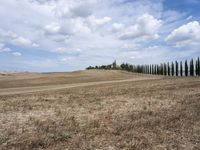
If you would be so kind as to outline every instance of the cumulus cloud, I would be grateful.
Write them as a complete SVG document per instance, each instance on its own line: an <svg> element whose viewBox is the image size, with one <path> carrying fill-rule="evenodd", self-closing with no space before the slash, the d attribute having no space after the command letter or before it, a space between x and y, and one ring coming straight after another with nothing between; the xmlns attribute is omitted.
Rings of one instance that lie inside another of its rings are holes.
<svg viewBox="0 0 200 150"><path fill-rule="evenodd" d="M42 61L47 59L51 61L48 69L53 66L56 67L51 70L57 70L60 64L61 56L67 63L69 59L73 65L73 69L84 67L88 65L108 63L114 59L118 59L118 62L128 61L136 63L141 63L141 60L152 60L150 55L155 55L155 59L159 57L156 54L163 50L165 45L162 47L150 49L145 49L145 48L158 42L158 44L176 27L186 21L187 16L181 14L180 12L168 10L168 14L163 8L163 0L136 0L134 1L120 0L39 0L0 0L0 15L1 19L0 28L0 43L6 44L0 47L0 51L11 51L9 56L19 48L22 47L20 52L23 54L23 50L35 55L29 59L33 59L38 58ZM183 45L187 40L179 39L182 37L193 39L193 44L197 44L198 37L195 33L194 38L186 36L177 37L172 31L173 35L169 36L166 41L176 45ZM45 65L41 67L39 66L30 65L28 66L34 66L36 71L38 67L43 71L45 70ZM166 55L164 53L159 55L163 59ZM118 55L122 52L126 52L126 55ZM9 50L9 45L13 49ZM66 69L66 65L61 67ZM25 57L21 57L20 59L25 59ZM134 58L133 62L131 58L129 57ZM199 23L196 28L198 29ZM195 28L195 32L198 32ZM43 51L42 53L38 51ZM27 60L28 62L32 60Z"/></svg>
<svg viewBox="0 0 200 150"><path fill-rule="evenodd" d="M73 48L63 47L59 47L57 48L52 50L51 52L62 54L68 55L68 56L72 57L79 56L82 52L83 51L79 48Z"/></svg>
<svg viewBox="0 0 200 150"><path fill-rule="evenodd" d="M178 47L191 46L195 46L196 44L196 46L200 45L199 40L200 42L200 25L198 21L193 21L179 27L180 28L175 29L167 36L166 41L169 43L174 44Z"/></svg>
<svg viewBox="0 0 200 150"><path fill-rule="evenodd" d="M45 26L45 28L46 34L55 34L59 33L61 28L59 24L54 22L55 23L52 23L48 25Z"/></svg>
<svg viewBox="0 0 200 150"><path fill-rule="evenodd" d="M32 46L35 47L39 47L39 44L35 43L33 43Z"/></svg>
<svg viewBox="0 0 200 150"><path fill-rule="evenodd" d="M86 0L82 1L78 0L74 1L69 0L65 1L67 0L61 0L57 5L55 11L58 16L64 18L75 18L80 17L84 18L90 16L92 14L95 2L97 1L93 0ZM66 4L67 2L67 6Z"/></svg>
<svg viewBox="0 0 200 150"><path fill-rule="evenodd" d="M162 21L157 19L153 16L149 14L145 14L138 18L135 24L130 26L126 28L124 32L120 35L120 39L125 40L129 39L133 39L142 37L149 38L157 38L158 36L157 32L160 27L162 23Z"/></svg>
<svg viewBox="0 0 200 150"><path fill-rule="evenodd" d="M31 40L28 39L20 36L19 37L13 38L12 41L14 44L19 45L26 45L24 46L31 45L32 44Z"/></svg>
<svg viewBox="0 0 200 150"><path fill-rule="evenodd" d="M59 0L28 0L31 2L36 2L40 4L44 4L52 2L55 2Z"/></svg>
<svg viewBox="0 0 200 150"><path fill-rule="evenodd" d="M10 52L12 50L9 48L5 47L5 44L1 43L0 44L0 52Z"/></svg>
<svg viewBox="0 0 200 150"><path fill-rule="evenodd" d="M89 33L90 32L90 28L84 24L83 20L75 19L69 19L68 21L64 21L60 23L57 23L55 22L45 26L44 31L45 36L49 37L53 40L58 42L62 42L68 39L76 34L80 35L81 34Z"/></svg>
<svg viewBox="0 0 200 150"><path fill-rule="evenodd" d="M5 31L1 29L0 30L0 36L3 40L7 40L6 39L11 43L15 45L26 46L31 46L33 43L30 39L20 36L10 31Z"/></svg>
<svg viewBox="0 0 200 150"><path fill-rule="evenodd" d="M111 28L111 32L116 33L116 32L120 32L120 31L124 30L124 24L118 23L113 23Z"/></svg>
<svg viewBox="0 0 200 150"><path fill-rule="evenodd" d="M23 55L19 52L13 52L12 55L17 56L21 56Z"/></svg>
<svg viewBox="0 0 200 150"><path fill-rule="evenodd" d="M67 39L74 33L72 26L68 24L68 26L67 27L63 27L58 23L54 23L56 22L52 23L48 25L45 26L44 30L44 34L49 37L53 40L59 42L65 41Z"/></svg>
<svg viewBox="0 0 200 150"><path fill-rule="evenodd" d="M107 24L112 20L112 18L108 17L107 16L102 18L98 18L93 15L89 17L88 16L87 22L89 26L97 28L95 27L99 27Z"/></svg>
<svg viewBox="0 0 200 150"><path fill-rule="evenodd" d="M138 50L141 45L136 43L125 43L122 47L122 49L127 50Z"/></svg>

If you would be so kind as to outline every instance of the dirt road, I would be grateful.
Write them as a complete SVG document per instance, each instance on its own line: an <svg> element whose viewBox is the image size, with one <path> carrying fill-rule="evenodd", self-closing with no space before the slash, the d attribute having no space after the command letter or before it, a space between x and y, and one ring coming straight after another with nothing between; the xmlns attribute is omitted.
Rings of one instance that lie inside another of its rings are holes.
<svg viewBox="0 0 200 150"><path fill-rule="evenodd" d="M135 78L123 80L106 81L91 82L83 83L68 84L54 85L42 86L26 87L9 88L4 89L0 89L0 96L5 95L22 94L28 93L32 93L45 91L54 90L65 89L77 87L81 87L88 86L104 84L114 83L129 82L134 81L149 80L158 79L158 77L154 78L148 78L143 77L139 78Z"/></svg>

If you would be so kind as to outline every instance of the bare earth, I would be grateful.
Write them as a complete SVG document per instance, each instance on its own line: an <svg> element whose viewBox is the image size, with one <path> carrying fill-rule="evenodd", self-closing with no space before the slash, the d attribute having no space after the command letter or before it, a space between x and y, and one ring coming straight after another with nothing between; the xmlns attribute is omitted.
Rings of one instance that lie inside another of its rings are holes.
<svg viewBox="0 0 200 150"><path fill-rule="evenodd" d="M142 150L200 150L200 78L166 78L158 76L152 76L135 74L121 71L113 71L92 70L69 73L45 73L47 74L31 73L0 75L0 149L5 150L31 149L60 150Z"/></svg>

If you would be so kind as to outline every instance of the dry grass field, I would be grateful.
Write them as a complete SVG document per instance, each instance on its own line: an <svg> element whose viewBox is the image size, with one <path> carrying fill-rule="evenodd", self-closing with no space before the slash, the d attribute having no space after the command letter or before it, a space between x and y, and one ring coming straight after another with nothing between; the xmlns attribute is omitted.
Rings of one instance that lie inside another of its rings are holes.
<svg viewBox="0 0 200 150"><path fill-rule="evenodd" d="M155 76L142 75L119 71L112 71L93 70L69 73L62 73L32 74L28 73L20 74L16 74L0 75L0 150L29 150L34 149L38 150L42 149L47 150L200 150L200 78L176 78L178 77L171 78Z"/></svg>

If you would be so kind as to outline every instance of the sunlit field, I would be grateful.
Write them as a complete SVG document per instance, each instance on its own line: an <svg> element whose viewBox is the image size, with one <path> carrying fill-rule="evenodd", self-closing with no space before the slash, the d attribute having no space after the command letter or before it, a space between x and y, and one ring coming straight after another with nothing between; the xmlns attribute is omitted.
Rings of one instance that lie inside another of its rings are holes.
<svg viewBox="0 0 200 150"><path fill-rule="evenodd" d="M42 149L51 150L116 150L151 150L169 150L173 149L198 150L200 146L200 79L193 77L167 77L147 75L143 75L121 71L114 71L92 70L88 71L69 73L35 74L16 74L4 75L0 77L0 149L5 150L11 149L14 150L23 149L27 150L34 149L38 150Z"/></svg>

